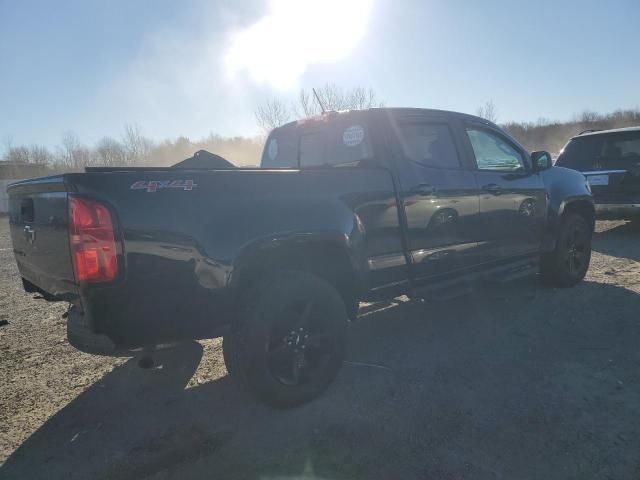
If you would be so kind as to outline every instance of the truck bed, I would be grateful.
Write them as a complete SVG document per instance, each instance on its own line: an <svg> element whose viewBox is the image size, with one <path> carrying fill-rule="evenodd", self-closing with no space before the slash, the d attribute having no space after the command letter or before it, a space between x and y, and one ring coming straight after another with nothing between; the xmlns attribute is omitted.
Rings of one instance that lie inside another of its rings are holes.
<svg viewBox="0 0 640 480"><path fill-rule="evenodd" d="M42 291L78 306L91 305L91 315L96 331L110 335L118 345L136 345L151 330L160 339L206 337L227 321L226 309L233 290L233 279L244 258L255 248L273 248L286 239L321 234L350 247L358 268L366 268L368 256L402 251L395 193L390 173L383 169L260 170L253 169L200 170L138 167L134 168L91 168L85 173L75 173L21 182L9 187L12 238L19 269L25 281ZM68 200L71 196L93 199L107 206L113 217L118 249L118 276L113 282L89 284L75 280L69 245ZM363 223L367 224L368 236L365 241ZM375 220L384 217L388 220L378 225Z"/></svg>

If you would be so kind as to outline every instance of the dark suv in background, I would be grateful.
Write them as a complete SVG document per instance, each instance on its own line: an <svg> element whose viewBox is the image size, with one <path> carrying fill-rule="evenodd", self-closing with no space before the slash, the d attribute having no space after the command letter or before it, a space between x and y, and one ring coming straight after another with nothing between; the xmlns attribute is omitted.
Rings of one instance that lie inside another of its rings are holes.
<svg viewBox="0 0 640 480"><path fill-rule="evenodd" d="M580 171L586 176L594 197L597 215L602 218L616 218L623 219L640 218L640 126L635 127L597 131L588 131L570 139L558 158L556 165Z"/></svg>

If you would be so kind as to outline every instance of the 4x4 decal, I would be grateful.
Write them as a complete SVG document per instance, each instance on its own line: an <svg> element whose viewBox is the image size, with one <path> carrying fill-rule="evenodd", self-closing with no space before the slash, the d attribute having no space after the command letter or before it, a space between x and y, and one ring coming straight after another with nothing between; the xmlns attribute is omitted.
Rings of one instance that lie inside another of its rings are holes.
<svg viewBox="0 0 640 480"><path fill-rule="evenodd" d="M172 188L177 188L186 191L191 191L198 185L191 179L186 180L152 180L148 181L144 180L137 181L129 187L132 190L145 190L148 192L154 192L159 189Z"/></svg>

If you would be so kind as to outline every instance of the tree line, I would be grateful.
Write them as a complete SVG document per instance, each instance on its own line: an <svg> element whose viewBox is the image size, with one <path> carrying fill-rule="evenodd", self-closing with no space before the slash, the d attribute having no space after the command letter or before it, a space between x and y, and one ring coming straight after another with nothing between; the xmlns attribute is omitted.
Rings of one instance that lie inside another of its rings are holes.
<svg viewBox="0 0 640 480"><path fill-rule="evenodd" d="M610 113L604 114L588 110L574 116L571 120L563 122L541 119L535 122L507 122L501 126L531 151L536 150L548 150L553 156L557 155L570 138L586 130L602 130L635 126L640 126L640 109L634 109L618 110Z"/></svg>
<svg viewBox="0 0 640 480"><path fill-rule="evenodd" d="M556 156L561 150L570 138L587 130L603 130L636 126L640 126L640 109L622 109L609 113L604 114L589 110L574 115L572 119L567 121L555 121L543 118L533 122L507 122L499 125L508 132L530 151L545 150ZM498 111L494 102L490 100L476 110L476 115L498 124Z"/></svg>
<svg viewBox="0 0 640 480"><path fill-rule="evenodd" d="M83 143L74 132L68 132L63 135L58 146L51 148L36 144L15 146L10 139L6 140L0 159L17 165L24 164L40 166L43 174L76 171L81 171L88 166L168 166L193 155L196 151L204 149L222 156L239 166L255 166L259 164L264 137L224 137L213 134L199 140L192 140L184 136L157 142L144 136L139 126L126 123L120 138L105 136L90 147ZM331 110L363 109L384 106L372 89L361 87L344 89L332 84L326 84L315 91L302 89L293 101L271 98L265 100L255 108L256 121L266 134L271 130L289 121L320 114L322 109ZM585 111L564 122L541 119L535 122L508 122L500 125L530 150L547 150L553 154L557 154L569 138L585 130L615 128L640 125L640 109L636 108L604 114L591 111ZM475 114L498 124L498 109L491 99L476 110Z"/></svg>
<svg viewBox="0 0 640 480"><path fill-rule="evenodd" d="M603 114L588 110L577 114L569 121L555 121L543 118L533 122L513 122L499 123L499 111L493 100L489 100L473 112L478 116L498 124L531 151L546 150L556 156L570 138L586 130L600 130L633 126L640 126L640 109L617 110L611 113ZM266 99L255 111L256 121L265 133L293 119L316 115L320 113L320 103L328 110L340 110L379 107L384 106L373 90L360 87L344 90L332 84L327 84L317 90L318 99L314 98L312 91L301 89L295 101L289 103L277 98Z"/></svg>
<svg viewBox="0 0 640 480"><path fill-rule="evenodd" d="M67 132L63 135L59 144L52 149L38 144L14 146L11 139L6 139L1 159L16 165L28 164L32 166L40 166L42 174L82 171L86 166L169 166L191 156L198 150L208 150L229 159L236 165L258 165L263 141L262 137L225 137L213 134L198 140L192 140L184 136L157 142L143 135L140 127L134 124L126 124L120 137L104 137L91 146L84 144L74 132Z"/></svg>

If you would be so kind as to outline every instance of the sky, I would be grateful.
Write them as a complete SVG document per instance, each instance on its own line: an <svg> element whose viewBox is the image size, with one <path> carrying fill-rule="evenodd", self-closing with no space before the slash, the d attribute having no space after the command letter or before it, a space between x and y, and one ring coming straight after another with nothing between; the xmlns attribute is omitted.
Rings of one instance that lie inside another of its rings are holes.
<svg viewBox="0 0 640 480"><path fill-rule="evenodd" d="M58 1L0 0L0 143L57 145L65 132L74 131L82 141L90 145L104 136L120 137L125 123L136 123L145 135L157 141L183 135L195 140L212 133L228 136L259 134L253 111L268 97L292 101L300 89L333 83L344 88L360 86L373 89L385 105L436 108L473 113L489 99L495 103L499 122L547 119L567 120L587 109L601 112L640 107L639 0L538 0L534 1L498 0L253 0L217 1L191 0L62 0Z"/></svg>

